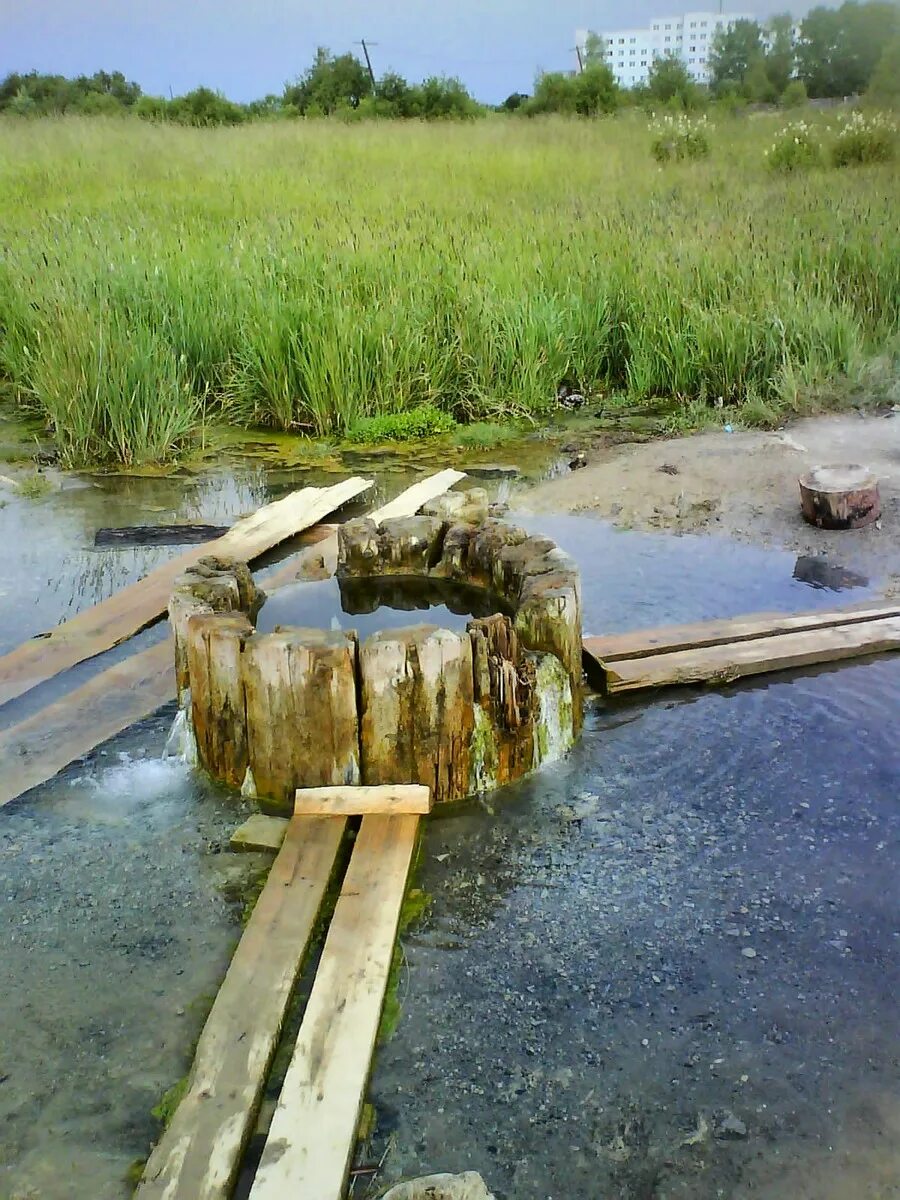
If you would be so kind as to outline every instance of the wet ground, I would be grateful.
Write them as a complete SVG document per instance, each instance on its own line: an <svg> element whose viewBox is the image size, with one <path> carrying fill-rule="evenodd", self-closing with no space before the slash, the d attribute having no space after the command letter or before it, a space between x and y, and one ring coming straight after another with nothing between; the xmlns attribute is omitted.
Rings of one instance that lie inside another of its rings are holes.
<svg viewBox="0 0 900 1200"><path fill-rule="evenodd" d="M502 1200L786 1197L882 1200L900 1194L896 996L898 984L897 794L900 657L708 692L670 693L648 704L590 707L583 739L568 760L482 804L454 807L430 821L420 884L434 896L428 917L406 937L402 1020L377 1060L372 1087L379 1123L372 1154L384 1160L383 1180L430 1170L477 1168ZM0 943L5 949L0 1008L0 1199L110 1200L130 1194L124 1175L159 1130L149 1110L189 1066L192 1045L240 931L240 894L261 861L223 851L247 807L160 757L171 714L163 713L0 813ZM598 632L766 609L803 609L862 599L880 585L839 561L737 545L729 540L618 532L593 518L541 515L527 520L578 556L584 575L586 631ZM122 498L110 483L0 510L0 531L6 539L4 649L101 596L177 550L92 551L93 526L158 520L226 521L271 495L263 469L239 478L132 481Z"/></svg>

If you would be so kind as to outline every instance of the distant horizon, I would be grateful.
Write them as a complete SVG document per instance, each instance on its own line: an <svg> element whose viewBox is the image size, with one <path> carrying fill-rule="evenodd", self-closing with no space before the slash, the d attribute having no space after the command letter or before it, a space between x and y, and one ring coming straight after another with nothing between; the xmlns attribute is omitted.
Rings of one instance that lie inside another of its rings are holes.
<svg viewBox="0 0 900 1200"><path fill-rule="evenodd" d="M574 70L576 29L624 29L619 5L578 0L561 0L552 8L552 26L539 0L494 0L486 5L470 0L436 8L410 2L389 4L382 0L340 0L326 13L306 0L257 0L251 13L239 0L198 0L189 6L165 0L34 0L24 7L15 0L0 0L0 19L7 31L0 48L0 77L32 71L69 77L94 74L97 70L120 71L149 95L180 95L205 85L242 104L281 91L307 68L320 44L335 54L351 52L362 60L361 38L367 39L376 77L394 69L413 83L431 75L458 76L477 101L497 105L513 92L530 93L540 70ZM816 4L788 8L775 0L728 5L761 21L786 10L799 20ZM684 9L638 0L624 16L630 25L641 25Z"/></svg>

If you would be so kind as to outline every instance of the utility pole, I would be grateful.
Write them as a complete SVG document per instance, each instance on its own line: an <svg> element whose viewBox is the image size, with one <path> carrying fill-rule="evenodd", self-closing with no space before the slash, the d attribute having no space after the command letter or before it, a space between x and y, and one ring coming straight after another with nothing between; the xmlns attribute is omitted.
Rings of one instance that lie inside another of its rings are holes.
<svg viewBox="0 0 900 1200"><path fill-rule="evenodd" d="M376 91L376 82L370 58L369 51L366 40L362 39L358 44L362 46L372 87L373 95ZM373 46L377 46L377 43L369 43Z"/></svg>
<svg viewBox="0 0 900 1200"><path fill-rule="evenodd" d="M584 67L581 48L578 44L573 48L576 54L579 68L579 73L583 73Z"/></svg>

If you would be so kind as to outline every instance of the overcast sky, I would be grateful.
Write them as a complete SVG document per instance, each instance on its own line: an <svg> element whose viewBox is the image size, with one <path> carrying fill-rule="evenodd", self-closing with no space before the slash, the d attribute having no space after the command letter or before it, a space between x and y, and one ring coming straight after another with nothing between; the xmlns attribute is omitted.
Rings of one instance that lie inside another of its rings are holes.
<svg viewBox="0 0 900 1200"><path fill-rule="evenodd" d="M642 0L627 5L591 0L305 0L0 0L0 78L15 69L71 75L118 69L153 94L181 93L201 84L221 90L234 100L246 101L280 89L308 65L318 44L337 52L361 52L355 41L369 39L375 73L391 68L416 81L430 74L458 75L479 100L495 103L514 91L530 92L536 71L573 67L576 28L612 29L649 23L649 18L678 12L678 7ZM749 4L729 6L726 11L751 12L761 18L786 8L775 0L751 0ZM802 16L810 5L792 7L795 16Z"/></svg>

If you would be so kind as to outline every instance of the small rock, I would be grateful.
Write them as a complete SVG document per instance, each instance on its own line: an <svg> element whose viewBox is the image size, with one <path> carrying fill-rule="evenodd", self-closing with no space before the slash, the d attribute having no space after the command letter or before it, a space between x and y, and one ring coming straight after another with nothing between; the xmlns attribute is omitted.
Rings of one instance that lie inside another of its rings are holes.
<svg viewBox="0 0 900 1200"><path fill-rule="evenodd" d="M582 451L578 451L569 463L570 470L576 470L587 466L587 455Z"/></svg>
<svg viewBox="0 0 900 1200"><path fill-rule="evenodd" d="M401 1183L391 1188L383 1195L382 1200L496 1200L488 1190L483 1178L476 1172L468 1171L458 1175L448 1174L438 1174L422 1177Z"/></svg>
<svg viewBox="0 0 900 1200"><path fill-rule="evenodd" d="M673 464L668 463L664 463L657 469L661 472L671 475L679 475L679 468Z"/></svg>
<svg viewBox="0 0 900 1200"><path fill-rule="evenodd" d="M756 950L751 947L746 947L741 950L742 956L748 959L753 959L758 956Z"/></svg>
<svg viewBox="0 0 900 1200"><path fill-rule="evenodd" d="M717 1123L715 1132L718 1139L741 1139L747 1136L747 1126L730 1111L725 1111Z"/></svg>

